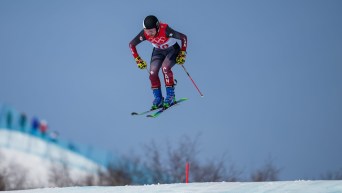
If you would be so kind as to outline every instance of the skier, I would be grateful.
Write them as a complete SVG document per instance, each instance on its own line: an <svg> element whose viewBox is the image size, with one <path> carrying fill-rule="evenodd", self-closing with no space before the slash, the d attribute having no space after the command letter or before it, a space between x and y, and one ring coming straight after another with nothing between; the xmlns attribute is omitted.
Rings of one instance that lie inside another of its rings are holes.
<svg viewBox="0 0 342 193"><path fill-rule="evenodd" d="M142 69L146 69L147 65L145 61L140 57L137 51L136 46L140 43L146 40L152 43L153 47L152 57L151 57L149 77L154 97L153 103L151 108L152 110L160 108L164 108L165 109L173 105L176 101L175 97L174 84L175 86L174 80L173 73L171 69L176 63L181 65L184 64L186 58L187 40L187 36L170 28L168 24L160 22L155 16L149 15L144 19L143 24L143 30L128 44L131 50L137 64L138 68ZM161 84L159 76L159 71L162 67L162 73L163 73L166 90L166 96L165 101L162 93L161 88ZM181 46L178 44L176 39L181 40Z"/></svg>

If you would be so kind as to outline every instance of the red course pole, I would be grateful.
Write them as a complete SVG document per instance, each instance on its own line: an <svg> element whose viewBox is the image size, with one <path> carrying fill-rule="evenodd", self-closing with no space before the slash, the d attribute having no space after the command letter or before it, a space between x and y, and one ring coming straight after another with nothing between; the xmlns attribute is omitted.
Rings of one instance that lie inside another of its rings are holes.
<svg viewBox="0 0 342 193"><path fill-rule="evenodd" d="M186 184L188 184L189 180L189 172L190 166L189 162L186 162L186 172L185 170L186 174Z"/></svg>

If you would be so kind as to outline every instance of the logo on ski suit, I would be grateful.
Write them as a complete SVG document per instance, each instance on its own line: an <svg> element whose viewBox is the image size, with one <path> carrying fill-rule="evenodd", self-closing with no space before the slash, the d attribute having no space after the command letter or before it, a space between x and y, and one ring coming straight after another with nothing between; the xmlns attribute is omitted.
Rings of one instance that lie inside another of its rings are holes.
<svg viewBox="0 0 342 193"><path fill-rule="evenodd" d="M174 45L176 43L176 39L172 38L169 38L166 33L166 29L168 25L163 23L160 23L160 26L158 34L154 37L149 36L145 33L144 33L147 40L152 43L153 46L160 49L165 49L169 47Z"/></svg>

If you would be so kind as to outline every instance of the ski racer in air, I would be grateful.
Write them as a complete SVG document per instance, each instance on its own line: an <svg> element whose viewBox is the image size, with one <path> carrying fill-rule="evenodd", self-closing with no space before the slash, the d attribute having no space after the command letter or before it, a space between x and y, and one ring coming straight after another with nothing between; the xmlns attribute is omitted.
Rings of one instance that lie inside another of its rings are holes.
<svg viewBox="0 0 342 193"><path fill-rule="evenodd" d="M149 77L154 98L151 110L162 108L166 109L175 104L176 101L175 96L175 83L172 68L176 63L181 65L185 64L187 44L187 36L171 28L168 24L161 22L154 15L148 15L143 22L143 28L140 32L129 44L133 56L139 69L147 69L147 64L139 55L136 48L137 45L146 40L152 43L153 47L153 50L150 63ZM164 100L161 88L161 82L159 76L160 69L162 69L166 91L166 96ZM181 45L178 44L177 40L181 40Z"/></svg>

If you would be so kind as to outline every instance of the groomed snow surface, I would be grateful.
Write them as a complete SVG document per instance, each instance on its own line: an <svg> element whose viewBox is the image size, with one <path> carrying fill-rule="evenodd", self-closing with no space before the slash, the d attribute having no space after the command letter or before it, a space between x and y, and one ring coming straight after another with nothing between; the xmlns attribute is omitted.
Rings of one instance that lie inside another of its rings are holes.
<svg viewBox="0 0 342 193"><path fill-rule="evenodd" d="M281 182L228 182L206 183L173 184L157 185L133 186L102 187L78 187L56 188L35 189L31 190L13 191L7 191L11 193L342 193L342 181L285 181Z"/></svg>

